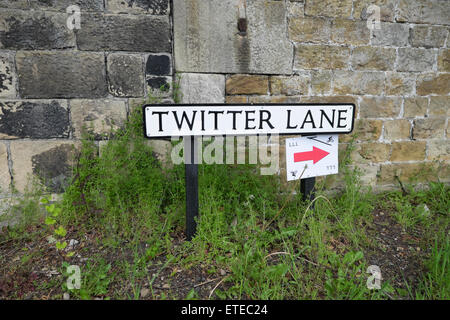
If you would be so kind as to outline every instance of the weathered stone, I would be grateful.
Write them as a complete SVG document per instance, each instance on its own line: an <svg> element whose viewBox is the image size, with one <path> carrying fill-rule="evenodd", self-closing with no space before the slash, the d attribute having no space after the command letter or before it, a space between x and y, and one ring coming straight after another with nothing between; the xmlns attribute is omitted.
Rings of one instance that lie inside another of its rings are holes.
<svg viewBox="0 0 450 320"><path fill-rule="evenodd" d="M66 8L72 5L76 5L80 8L82 12L91 11L103 11L104 7L103 4L103 0L29 0L31 9L35 9L50 10L66 11Z"/></svg>
<svg viewBox="0 0 450 320"><path fill-rule="evenodd" d="M289 20L289 37L292 41L299 42L322 43L328 43L331 36L331 20L324 18L297 17Z"/></svg>
<svg viewBox="0 0 450 320"><path fill-rule="evenodd" d="M337 96L333 95L335 96L301 96L299 100L303 103L334 103L353 104L357 105L357 97L349 96Z"/></svg>
<svg viewBox="0 0 450 320"><path fill-rule="evenodd" d="M107 56L107 66L108 74L109 92L113 95L119 97L144 96L144 85L143 60L141 56L128 54L113 53Z"/></svg>
<svg viewBox="0 0 450 320"><path fill-rule="evenodd" d="M173 164L172 160L171 162L171 157L172 145L171 141L163 140L158 140L152 139L148 141L147 140L147 145L151 147L154 154L159 161L166 167L171 167Z"/></svg>
<svg viewBox="0 0 450 320"><path fill-rule="evenodd" d="M230 95L235 94L267 94L269 90L269 80L268 76L245 75L237 74L238 75L233 75L229 77L226 81L226 93Z"/></svg>
<svg viewBox="0 0 450 320"><path fill-rule="evenodd" d="M4 52L0 54L0 98L16 98L16 85L17 79L15 71L14 60L14 56L9 53Z"/></svg>
<svg viewBox="0 0 450 320"><path fill-rule="evenodd" d="M181 75L180 82L181 100L185 103L224 103L225 97L225 76L216 74L203 74L183 73Z"/></svg>
<svg viewBox="0 0 450 320"><path fill-rule="evenodd" d="M7 148L5 144L4 143L0 143L0 194L4 194L9 193L10 189L11 178L9 169L8 160Z"/></svg>
<svg viewBox="0 0 450 320"><path fill-rule="evenodd" d="M408 0L400 0L397 7L397 21L415 23L443 24L448 25L450 24L450 7L447 0L416 0L412 1Z"/></svg>
<svg viewBox="0 0 450 320"><path fill-rule="evenodd" d="M442 95L446 95L450 93L450 74L446 73L442 74L436 74L432 73L428 74L419 75L416 82L416 90L418 95L427 95L431 94Z"/></svg>
<svg viewBox="0 0 450 320"><path fill-rule="evenodd" d="M338 46L316 45L297 45L295 49L295 54L294 69L347 69L350 52L348 48Z"/></svg>
<svg viewBox="0 0 450 320"><path fill-rule="evenodd" d="M384 162L388 160L391 148L391 144L379 143L364 143L362 144L356 144L355 149L352 153L351 157L354 162L359 164L363 163Z"/></svg>
<svg viewBox="0 0 450 320"><path fill-rule="evenodd" d="M396 49L364 46L366 47L357 47L353 50L352 57L352 63L353 69L360 70L393 70L396 58Z"/></svg>
<svg viewBox="0 0 450 320"><path fill-rule="evenodd" d="M61 193L67 187L72 174L72 167L74 163L75 151L74 142L49 140L42 140L40 141L17 141L11 142L11 156L13 167L13 180L14 186L19 192L23 193L31 186L30 182L33 177L38 178L43 185L51 192Z"/></svg>
<svg viewBox="0 0 450 320"><path fill-rule="evenodd" d="M233 104L248 103L248 97L246 96L239 96L233 95L235 96L226 96L225 102L228 104Z"/></svg>
<svg viewBox="0 0 450 320"><path fill-rule="evenodd" d="M319 94L317 95L329 94L331 89L331 85L332 73L331 71L323 70L320 71L311 71L311 86L312 94Z"/></svg>
<svg viewBox="0 0 450 320"><path fill-rule="evenodd" d="M432 71L435 60L435 51L431 50L416 48L398 48L398 62L397 71Z"/></svg>
<svg viewBox="0 0 450 320"><path fill-rule="evenodd" d="M423 117L427 115L428 103L428 98L419 97L415 97L413 98L405 98L404 101L404 117Z"/></svg>
<svg viewBox="0 0 450 320"><path fill-rule="evenodd" d="M376 186L377 178L379 169L379 165L367 164L361 164L357 163L355 167L359 169L360 175L360 180L363 187L372 187L372 188Z"/></svg>
<svg viewBox="0 0 450 320"><path fill-rule="evenodd" d="M349 94L364 95L368 94L373 95L381 95L384 88L384 84L385 76L383 72L364 72L342 71L335 71L333 81L334 85L333 92L336 94Z"/></svg>
<svg viewBox="0 0 450 320"><path fill-rule="evenodd" d="M440 50L438 57L438 70L441 72L450 72L450 49Z"/></svg>
<svg viewBox="0 0 450 320"><path fill-rule="evenodd" d="M346 19L351 18L352 8L352 0L307 0L305 7L305 14L309 16L324 16L336 18L344 18Z"/></svg>
<svg viewBox="0 0 450 320"><path fill-rule="evenodd" d="M333 21L332 28L332 35L331 37L332 41L340 44L353 45L364 45L369 43L370 39L370 31L367 27L367 23L363 21L359 21L347 20L338 19Z"/></svg>
<svg viewBox="0 0 450 320"><path fill-rule="evenodd" d="M385 95L395 95L399 96L412 95L414 91L415 85L415 76L409 73L386 72Z"/></svg>
<svg viewBox="0 0 450 320"><path fill-rule="evenodd" d="M144 14L161 15L165 15L169 13L169 0L107 0L107 8L109 12L118 13L129 13Z"/></svg>
<svg viewBox="0 0 450 320"><path fill-rule="evenodd" d="M92 136L97 140L107 139L118 129L124 125L127 115L126 106L124 101L106 100L71 100L70 105L71 118L74 131L74 137L78 139L82 138L84 133L86 133Z"/></svg>
<svg viewBox="0 0 450 320"><path fill-rule="evenodd" d="M77 31L77 43L80 50L116 50L142 52L171 52L170 33L170 24L168 16L120 15L83 14L82 19L82 28Z"/></svg>
<svg viewBox="0 0 450 320"><path fill-rule="evenodd" d="M66 101L51 101L47 102L41 101L4 101L0 102L0 139L30 138L37 139L60 138L69 138L69 115Z"/></svg>
<svg viewBox="0 0 450 320"><path fill-rule="evenodd" d="M92 98L99 97L103 97L107 95L107 91L104 56L103 54L93 53L71 52L66 51L62 52L18 52L16 55L16 60L19 83L19 91L22 98L54 98L87 97Z"/></svg>
<svg viewBox="0 0 450 320"><path fill-rule="evenodd" d="M438 169L438 173L439 181L447 183L450 182L450 165L448 161L444 161L440 163Z"/></svg>
<svg viewBox="0 0 450 320"><path fill-rule="evenodd" d="M307 95L309 88L310 76L307 74L300 74L302 75L288 76L274 76L270 77L270 84L271 94L276 95L285 95L289 96L296 95Z"/></svg>
<svg viewBox="0 0 450 320"><path fill-rule="evenodd" d="M300 101L300 97L296 96L249 96L249 103L299 103Z"/></svg>
<svg viewBox="0 0 450 320"><path fill-rule="evenodd" d="M394 142L392 145L392 152L390 157L390 161L395 162L401 161L420 160L424 160L426 153L426 141L406 141L404 142Z"/></svg>
<svg viewBox="0 0 450 320"><path fill-rule="evenodd" d="M433 116L445 116L450 117L450 96L432 96L430 97L429 110L429 114Z"/></svg>
<svg viewBox="0 0 450 320"><path fill-rule="evenodd" d="M430 160L450 161L450 140L430 140L432 141L428 141L427 155L427 159Z"/></svg>
<svg viewBox="0 0 450 320"><path fill-rule="evenodd" d="M28 0L0 0L0 8L19 9L27 9L28 7Z"/></svg>
<svg viewBox="0 0 450 320"><path fill-rule="evenodd" d="M381 185L386 184L398 184L400 179L401 183L415 182L420 182L437 181L437 166L432 163L397 163L395 164L382 164L381 167L377 182Z"/></svg>
<svg viewBox="0 0 450 320"><path fill-rule="evenodd" d="M177 72L227 73L292 74L292 58L293 54L292 45L286 36L286 7L284 1L270 1L246 0L246 10L241 0L232 0L228 1L218 0L179 0L174 2L174 40ZM247 23L241 24L241 32L238 27L238 18L245 15Z"/></svg>
<svg viewBox="0 0 450 320"><path fill-rule="evenodd" d="M147 76L146 82L148 95L155 98L170 98L173 94L173 87L172 78L167 76L161 76L151 77Z"/></svg>
<svg viewBox="0 0 450 320"><path fill-rule="evenodd" d="M36 11L5 10L0 12L0 49L20 50L57 49L69 48L75 46L75 37L74 32L68 29L66 25L67 16L65 14Z"/></svg>
<svg viewBox="0 0 450 320"><path fill-rule="evenodd" d="M394 20L395 12L395 8L396 0L359 0L353 2L353 17L356 19L360 19L366 21L375 13L372 11L368 11L369 6L374 5L380 7L380 21L388 21L392 22Z"/></svg>
<svg viewBox="0 0 450 320"><path fill-rule="evenodd" d="M374 29L372 34L371 45L388 46L392 46L399 47L408 45L409 29L408 25L395 23L381 22L380 25L381 29Z"/></svg>
<svg viewBox="0 0 450 320"><path fill-rule="evenodd" d="M371 142L376 141L380 138L382 131L382 127L383 123L382 120L377 120L357 119L354 124L355 126L353 134L349 135L342 135L339 142L348 142L352 140L352 136L356 136L357 141Z"/></svg>
<svg viewBox="0 0 450 320"><path fill-rule="evenodd" d="M292 1L288 2L287 1L287 6L288 16L291 17L300 17L304 16L304 5L302 2L298 1L294 2Z"/></svg>
<svg viewBox="0 0 450 320"><path fill-rule="evenodd" d="M401 98L386 97L382 96L383 97L363 97L360 103L360 116L364 118L378 118L395 117L399 116L402 100L401 102Z"/></svg>
<svg viewBox="0 0 450 320"><path fill-rule="evenodd" d="M159 76L170 75L171 73L171 60L169 55L163 54L156 55L158 54L154 55L149 55L147 59L146 66L146 74L149 75L154 75Z"/></svg>
<svg viewBox="0 0 450 320"><path fill-rule="evenodd" d="M445 122L445 118L427 118L423 119L414 119L413 135L412 135L414 139L427 139L434 138L432 139L444 137Z"/></svg>
<svg viewBox="0 0 450 320"><path fill-rule="evenodd" d="M411 137L411 124L409 120L403 119L400 119L396 120L389 120L384 122L384 140L390 141L410 139Z"/></svg>
<svg viewBox="0 0 450 320"><path fill-rule="evenodd" d="M447 28L442 26L424 26L418 25L410 30L410 40L413 47L438 48L443 47L447 36Z"/></svg>

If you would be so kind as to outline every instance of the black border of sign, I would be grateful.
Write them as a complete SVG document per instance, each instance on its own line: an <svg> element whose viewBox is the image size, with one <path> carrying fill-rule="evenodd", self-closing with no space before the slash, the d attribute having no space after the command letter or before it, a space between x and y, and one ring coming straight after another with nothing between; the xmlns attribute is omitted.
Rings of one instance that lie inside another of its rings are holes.
<svg viewBox="0 0 450 320"><path fill-rule="evenodd" d="M256 104L249 103L245 104L233 103L229 104L223 103L206 103L204 104L147 104L142 107L143 115L143 119L144 127L143 125L144 136L148 139L154 139L158 140L169 139L173 136L163 136L151 137L147 136L146 125L145 108L155 106L161 107L162 106L174 107L205 106L209 107L232 106L298 106L330 106L337 105L335 106L346 105L352 105L353 107L352 124L350 132L321 132L319 133L315 132L307 133L309 132L295 133L281 133L277 135L302 135L329 134L350 134L353 132L356 112L356 105L353 103L254 103ZM249 136L260 135L257 133L250 133L248 134L243 134L229 135L232 136ZM224 136L225 134L212 135L215 136ZM193 135L196 136L203 136L201 135ZM185 137L189 135L183 136Z"/></svg>

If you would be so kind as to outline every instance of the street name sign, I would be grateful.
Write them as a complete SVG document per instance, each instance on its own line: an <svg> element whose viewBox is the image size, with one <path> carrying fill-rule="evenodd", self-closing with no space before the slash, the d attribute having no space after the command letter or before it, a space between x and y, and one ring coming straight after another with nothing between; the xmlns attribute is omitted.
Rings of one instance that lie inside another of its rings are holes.
<svg viewBox="0 0 450 320"><path fill-rule="evenodd" d="M244 104L240 105L234 104L201 104L193 105L180 104L176 105L145 105L144 110L145 134L147 138L164 138L188 136L248 135L265 134L289 134L314 134L337 133L343 134L350 133L353 129L355 106L351 104Z"/></svg>

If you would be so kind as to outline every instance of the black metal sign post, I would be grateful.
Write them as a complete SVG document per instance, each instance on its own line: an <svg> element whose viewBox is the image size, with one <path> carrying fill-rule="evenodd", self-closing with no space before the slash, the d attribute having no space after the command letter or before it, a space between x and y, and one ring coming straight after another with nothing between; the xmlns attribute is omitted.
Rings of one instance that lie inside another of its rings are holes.
<svg viewBox="0 0 450 320"><path fill-rule="evenodd" d="M311 177L313 178L309 178L301 179L300 190L302 194L303 198L303 200L308 200L313 201L315 196L315 183L316 177ZM314 204L312 207L314 208Z"/></svg>
<svg viewBox="0 0 450 320"><path fill-rule="evenodd" d="M186 237L188 241L191 241L196 232L197 223L196 223L195 219L198 215L199 208L198 199L198 169L197 154L198 146L196 137L192 136L184 137L185 172L186 205Z"/></svg>
<svg viewBox="0 0 450 320"><path fill-rule="evenodd" d="M343 104L334 103L330 104L187 104L165 105L143 105L144 135L150 139L165 139L173 137L184 137L186 205L186 237L189 242L196 233L196 218L199 214L198 183L198 138L200 136L277 134L284 135L298 134L302 135L317 134L347 134L352 132L356 108L354 104ZM315 178L306 178L301 181L301 191L305 199L313 200Z"/></svg>

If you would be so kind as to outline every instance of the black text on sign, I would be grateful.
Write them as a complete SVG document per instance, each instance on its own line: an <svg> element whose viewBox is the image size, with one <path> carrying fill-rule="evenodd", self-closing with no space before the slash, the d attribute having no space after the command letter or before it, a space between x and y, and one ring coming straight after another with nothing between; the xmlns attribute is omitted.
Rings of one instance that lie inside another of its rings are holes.
<svg viewBox="0 0 450 320"><path fill-rule="evenodd" d="M294 104L234 105L210 104L208 105L148 105L144 106L145 133L148 138L166 138L174 136L202 136L235 135L278 134L350 133L353 129L353 123L355 108L354 104Z"/></svg>

